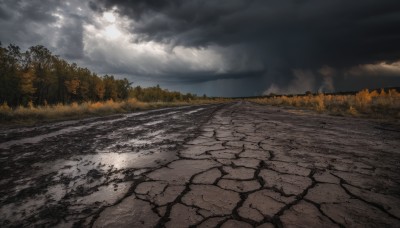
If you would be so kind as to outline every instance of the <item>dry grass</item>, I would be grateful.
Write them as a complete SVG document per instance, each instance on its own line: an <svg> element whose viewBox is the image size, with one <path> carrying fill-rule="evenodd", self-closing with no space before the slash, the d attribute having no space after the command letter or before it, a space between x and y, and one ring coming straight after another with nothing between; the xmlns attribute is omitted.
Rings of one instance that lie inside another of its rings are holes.
<svg viewBox="0 0 400 228"><path fill-rule="evenodd" d="M225 102L225 99L199 99L188 102L142 102L133 98L127 100L118 102L111 100L103 102L94 102L74 103L66 105L62 104L39 106L34 107L31 103L26 107L22 106L12 109L5 103L0 106L0 123L7 124L13 124L17 123L26 124L32 124L38 122L43 122L68 119L75 119L93 116L103 116L112 114L133 112L140 110L144 110L163 107L189 105L217 103Z"/></svg>
<svg viewBox="0 0 400 228"><path fill-rule="evenodd" d="M252 99L250 100L258 103L279 106L290 106L306 108L320 112L325 112L337 115L345 115L380 118L400 118L400 93L395 90L391 90L386 93L383 89L379 92L374 90L370 92L369 90L365 89L354 95L326 95L322 94L302 96L277 96L264 98Z"/></svg>

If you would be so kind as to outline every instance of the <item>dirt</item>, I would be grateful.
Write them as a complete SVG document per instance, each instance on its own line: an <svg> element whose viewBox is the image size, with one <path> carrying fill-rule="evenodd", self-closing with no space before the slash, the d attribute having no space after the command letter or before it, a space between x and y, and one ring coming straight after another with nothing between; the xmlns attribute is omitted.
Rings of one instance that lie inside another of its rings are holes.
<svg viewBox="0 0 400 228"><path fill-rule="evenodd" d="M247 102L171 108L98 118L62 122L24 128L0 129L0 227L31 226L88 227L289 227L400 227L400 126L395 123L383 123L372 120L330 116L299 110L258 105Z"/></svg>

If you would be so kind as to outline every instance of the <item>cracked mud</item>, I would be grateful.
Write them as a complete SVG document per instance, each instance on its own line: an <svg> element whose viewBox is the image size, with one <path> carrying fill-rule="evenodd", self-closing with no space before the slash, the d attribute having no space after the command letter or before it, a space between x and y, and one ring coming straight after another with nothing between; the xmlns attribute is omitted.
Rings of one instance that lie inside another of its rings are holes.
<svg viewBox="0 0 400 228"><path fill-rule="evenodd" d="M299 110L262 106L246 102L237 102L228 104L170 108L108 117L63 122L28 128L0 129L0 227L29 226L89 227L335 227L400 227L400 125L377 122L372 120L327 116Z"/></svg>

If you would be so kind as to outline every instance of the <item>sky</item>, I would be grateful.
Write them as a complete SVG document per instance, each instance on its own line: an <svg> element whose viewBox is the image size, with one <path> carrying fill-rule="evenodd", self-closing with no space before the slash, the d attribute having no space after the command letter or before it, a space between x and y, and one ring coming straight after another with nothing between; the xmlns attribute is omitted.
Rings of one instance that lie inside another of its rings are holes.
<svg viewBox="0 0 400 228"><path fill-rule="evenodd" d="M128 78L134 85L149 86L159 85L166 89L212 96L254 96L273 93L303 93L307 91L333 92L359 90L365 88L400 87L400 0L208 0L89 0L0 0L0 40L3 46L14 43L24 50L34 45L44 45L55 54L101 75L112 74L119 78Z"/></svg>

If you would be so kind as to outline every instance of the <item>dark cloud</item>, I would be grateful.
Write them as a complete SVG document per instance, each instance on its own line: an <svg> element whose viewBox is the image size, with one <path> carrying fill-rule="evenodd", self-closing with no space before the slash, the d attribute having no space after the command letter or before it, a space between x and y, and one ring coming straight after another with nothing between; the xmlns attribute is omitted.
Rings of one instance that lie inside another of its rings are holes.
<svg viewBox="0 0 400 228"><path fill-rule="evenodd" d="M123 0L69 1L39 0L0 0L0 30L0 40L3 44L15 43L24 49L32 45L41 44L47 46L56 54L87 67L101 74L114 74L131 78L135 82L144 81L146 85L159 84L178 90L191 90L197 93L205 92L211 95L255 95L270 91L299 92L306 90L323 91L357 89L365 87L400 86L400 2L396 0L355 0L351 1L339 0L145 0L127 1ZM119 15L115 22L107 21L103 14L111 12Z"/></svg>
<svg viewBox="0 0 400 228"><path fill-rule="evenodd" d="M83 41L83 26L81 17L75 15L71 15L66 21L60 30L60 35L57 43L58 51L62 53L66 58L71 59L79 59L84 57L83 48L84 50Z"/></svg>
<svg viewBox="0 0 400 228"><path fill-rule="evenodd" d="M4 0L0 2L0 27L2 32L0 34L0 40L5 43L16 43L24 48L26 48L31 45L38 44L45 44L49 43L49 39L43 34L47 34L48 28L42 24L51 24L57 20L56 16L52 15L53 9L59 6L59 3L50 0L38 1L26 1L16 0L14 1Z"/></svg>
<svg viewBox="0 0 400 228"><path fill-rule="evenodd" d="M235 53L247 53L248 58L247 62L256 61L261 61L266 72L264 76L272 79L276 85L287 87L296 87L290 83L300 84L299 90L302 84L312 85L312 90L327 88L333 89L333 86L326 86L326 81L332 81L331 77L340 78L347 70L358 65L385 62L392 63L400 60L400 2L396 0L386 0L378 2L374 0L353 1L339 0L291 0L287 1L269 0L221 0L217 1L193 0L168 0L146 1L101 0L96 2L96 8L104 10L117 8L118 13L133 20L131 28L132 33L137 34L136 42L149 41L161 42L174 46L197 47L207 47L211 45L229 47L234 50L238 46L243 48ZM335 76L324 76L317 72L324 66L332 67L337 70ZM346 88L343 78L331 84L336 84L336 88ZM297 74L298 70L310 72L299 78ZM390 80L390 84L395 80L400 85L400 78ZM224 56L237 63L231 55ZM370 83L364 83L360 80L360 85L370 86ZM316 83L300 83L305 80ZM369 77L366 73L365 80ZM387 81L382 77L382 82Z"/></svg>
<svg viewBox="0 0 400 228"><path fill-rule="evenodd" d="M83 57L83 24L87 19L81 16L77 15L76 3L50 0L34 0L26 1L20 0L10 1L4 0L0 2L0 26L2 31L8 31L0 33L0 40L4 43L13 43L19 45L24 49L34 45L44 45L65 58L70 59L75 59Z"/></svg>
<svg viewBox="0 0 400 228"><path fill-rule="evenodd" d="M268 0L225 0L215 1L193 0L189 1L185 0L126 1L120 0L100 0L103 8L110 8L117 7L120 14L130 17L136 22L131 31L142 36L139 37L144 40L151 40L193 47L215 44L225 46L236 44L246 44L258 47L258 51L265 52L267 62L271 58L280 58L291 67L312 67L326 64L343 67L363 63L381 61L395 61L399 59L400 45L398 41L400 37L400 2L396 0L386 0L378 2L374 0L353 1L337 0L292 0L288 1Z"/></svg>

